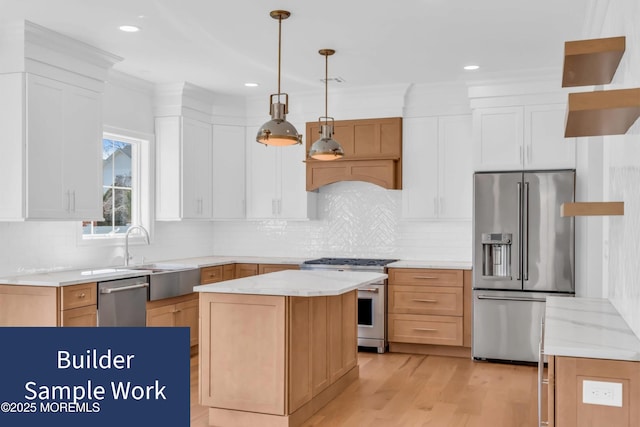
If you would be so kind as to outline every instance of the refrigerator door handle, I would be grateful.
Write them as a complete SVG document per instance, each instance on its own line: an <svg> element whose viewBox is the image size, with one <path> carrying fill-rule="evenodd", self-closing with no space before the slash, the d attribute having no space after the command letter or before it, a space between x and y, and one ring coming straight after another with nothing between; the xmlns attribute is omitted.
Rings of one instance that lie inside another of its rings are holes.
<svg viewBox="0 0 640 427"><path fill-rule="evenodd" d="M478 300L491 300L508 301L512 301L535 302L546 302L546 298L536 298L516 297L494 296L482 295L478 295Z"/></svg>
<svg viewBox="0 0 640 427"><path fill-rule="evenodd" d="M528 258L529 250L528 252L529 236L529 182L525 182L524 186L523 211L523 218L522 241L522 256L523 254L522 263L522 270L523 278L526 282L528 279Z"/></svg>
<svg viewBox="0 0 640 427"><path fill-rule="evenodd" d="M518 240L520 243L518 247L518 257L515 263L518 267L518 270L516 276L516 280L521 281L521 271L522 249L522 214L523 216L522 207L522 183L518 181L517 186L517 192L518 214L518 231L519 236Z"/></svg>

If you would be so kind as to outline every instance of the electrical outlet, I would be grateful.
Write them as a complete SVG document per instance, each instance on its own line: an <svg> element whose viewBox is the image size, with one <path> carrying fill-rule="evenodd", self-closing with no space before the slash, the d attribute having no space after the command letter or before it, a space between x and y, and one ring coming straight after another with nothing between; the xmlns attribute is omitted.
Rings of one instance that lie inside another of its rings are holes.
<svg viewBox="0 0 640 427"><path fill-rule="evenodd" d="M583 403L608 406L622 407L622 383L607 382L601 381L583 380Z"/></svg>

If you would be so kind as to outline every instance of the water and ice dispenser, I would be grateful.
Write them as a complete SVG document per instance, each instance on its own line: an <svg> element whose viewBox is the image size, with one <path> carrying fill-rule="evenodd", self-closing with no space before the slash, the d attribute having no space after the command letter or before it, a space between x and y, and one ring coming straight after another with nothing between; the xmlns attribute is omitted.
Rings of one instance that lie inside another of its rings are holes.
<svg viewBox="0 0 640 427"><path fill-rule="evenodd" d="M481 235L483 258L482 271L482 275L489 279L492 278L496 279L507 278L511 278L511 257L512 233L484 233Z"/></svg>

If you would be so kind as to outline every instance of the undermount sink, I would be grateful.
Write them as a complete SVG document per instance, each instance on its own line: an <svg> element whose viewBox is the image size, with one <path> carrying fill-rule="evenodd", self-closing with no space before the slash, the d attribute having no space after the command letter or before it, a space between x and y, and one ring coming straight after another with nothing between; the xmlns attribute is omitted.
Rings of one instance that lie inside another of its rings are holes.
<svg viewBox="0 0 640 427"><path fill-rule="evenodd" d="M200 268L191 265L173 264L154 263L124 267L131 270L135 270L148 273L149 277L149 300L155 300L185 295L193 292L193 287L200 284Z"/></svg>

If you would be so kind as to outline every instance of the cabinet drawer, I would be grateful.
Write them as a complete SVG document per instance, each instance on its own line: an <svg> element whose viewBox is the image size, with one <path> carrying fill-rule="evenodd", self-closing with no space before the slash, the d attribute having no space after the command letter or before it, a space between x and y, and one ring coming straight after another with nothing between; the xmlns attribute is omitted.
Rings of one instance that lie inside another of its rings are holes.
<svg viewBox="0 0 640 427"><path fill-rule="evenodd" d="M93 327L97 326L97 305L90 305L92 306L81 307L62 311L61 326L66 327Z"/></svg>
<svg viewBox="0 0 640 427"><path fill-rule="evenodd" d="M299 270L299 266L294 264L259 264L258 269L258 274L264 274L281 271L286 270Z"/></svg>
<svg viewBox="0 0 640 427"><path fill-rule="evenodd" d="M389 284L400 285L416 285L439 286L448 286L463 287L463 270L435 269L389 269Z"/></svg>
<svg viewBox="0 0 640 427"><path fill-rule="evenodd" d="M239 263L235 265L235 278L240 278L253 276L258 274L258 264L248 263Z"/></svg>
<svg viewBox="0 0 640 427"><path fill-rule="evenodd" d="M83 307L97 304L97 282L88 283L61 287L61 304L62 310L66 310L74 308Z"/></svg>
<svg viewBox="0 0 640 427"><path fill-rule="evenodd" d="M401 314L390 314L388 317L388 334L390 342L460 346L463 344L463 326L462 317Z"/></svg>
<svg viewBox="0 0 640 427"><path fill-rule="evenodd" d="M213 266L201 268L201 276L200 280L201 284L207 284L212 283L219 282L223 280L223 266Z"/></svg>
<svg viewBox="0 0 640 427"><path fill-rule="evenodd" d="M454 287L422 286L423 287L389 285L389 304L388 309L389 313L400 314L417 314L438 315L459 316L463 316L463 288Z"/></svg>

